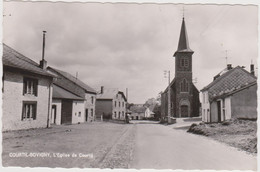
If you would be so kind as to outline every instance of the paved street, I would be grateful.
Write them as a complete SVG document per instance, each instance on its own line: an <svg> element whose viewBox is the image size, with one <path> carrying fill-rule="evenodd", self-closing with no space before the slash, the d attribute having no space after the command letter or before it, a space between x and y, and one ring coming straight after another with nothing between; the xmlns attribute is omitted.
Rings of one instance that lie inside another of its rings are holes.
<svg viewBox="0 0 260 172"><path fill-rule="evenodd" d="M167 169L205 169L228 170L256 170L257 162L255 157L247 154L236 149L202 136L195 135L188 133L183 130L179 130L173 129L167 126L152 124L143 123L141 124L136 124L136 140L131 168L138 168L136 169L144 168Z"/></svg>
<svg viewBox="0 0 260 172"><path fill-rule="evenodd" d="M131 121L133 124L127 124L105 123L98 122L75 125L69 125L55 126L50 129L41 129L3 133L3 166L42 167L62 167L69 168L73 167L88 168L130 168L181 169L205 169L228 170L256 170L256 157L205 137L191 134L179 129L173 129L168 126L162 125L156 122L140 121ZM33 158L30 153L35 153ZM39 153L45 153L38 157ZM73 153L78 156L72 157ZM19 153L28 153L26 154L17 154Z"/></svg>

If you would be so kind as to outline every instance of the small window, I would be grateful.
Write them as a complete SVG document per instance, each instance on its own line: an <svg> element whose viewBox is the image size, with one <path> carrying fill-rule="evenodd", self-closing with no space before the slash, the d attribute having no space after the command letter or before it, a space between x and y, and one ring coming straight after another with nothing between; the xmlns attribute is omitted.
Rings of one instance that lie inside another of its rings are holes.
<svg viewBox="0 0 260 172"><path fill-rule="evenodd" d="M93 109L91 109L91 115L93 118Z"/></svg>
<svg viewBox="0 0 260 172"><path fill-rule="evenodd" d="M122 107L124 107L124 102L122 102Z"/></svg>
<svg viewBox="0 0 260 172"><path fill-rule="evenodd" d="M36 112L37 112L36 110L37 106L37 102L25 102L27 101L23 102L22 118L22 120L24 120L31 119L36 120Z"/></svg>
<svg viewBox="0 0 260 172"><path fill-rule="evenodd" d="M180 66L183 67L188 67L189 65L189 59L187 58L181 58L180 61Z"/></svg>
<svg viewBox="0 0 260 172"><path fill-rule="evenodd" d="M118 113L114 112L114 118L116 118L117 114Z"/></svg>
<svg viewBox="0 0 260 172"><path fill-rule="evenodd" d="M188 92L188 91L189 87L188 89L189 85L186 79L184 78L182 82L180 84L180 88L181 92Z"/></svg>
<svg viewBox="0 0 260 172"><path fill-rule="evenodd" d="M36 79L29 78L25 77L23 81L23 92L24 96L25 94L37 96L38 80Z"/></svg>
<svg viewBox="0 0 260 172"><path fill-rule="evenodd" d="M119 106L120 108L120 104L121 104L119 101Z"/></svg>
<svg viewBox="0 0 260 172"><path fill-rule="evenodd" d="M79 112L78 115L78 117L81 117L81 112Z"/></svg>
<svg viewBox="0 0 260 172"><path fill-rule="evenodd" d="M122 111L122 117L124 117L124 111Z"/></svg>
<svg viewBox="0 0 260 172"><path fill-rule="evenodd" d="M117 104L117 103L115 100L115 108Z"/></svg>

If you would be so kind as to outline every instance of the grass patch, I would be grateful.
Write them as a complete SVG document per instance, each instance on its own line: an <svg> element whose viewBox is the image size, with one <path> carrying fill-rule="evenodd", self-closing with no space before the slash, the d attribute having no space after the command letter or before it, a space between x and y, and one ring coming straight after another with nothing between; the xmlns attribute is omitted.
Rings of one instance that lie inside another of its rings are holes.
<svg viewBox="0 0 260 172"><path fill-rule="evenodd" d="M204 123L196 124L192 124L188 130L187 132L206 136L225 143L229 145L246 151L250 153L256 154L257 152L257 123L256 121L248 120L236 119L232 119L221 123L206 124Z"/></svg>

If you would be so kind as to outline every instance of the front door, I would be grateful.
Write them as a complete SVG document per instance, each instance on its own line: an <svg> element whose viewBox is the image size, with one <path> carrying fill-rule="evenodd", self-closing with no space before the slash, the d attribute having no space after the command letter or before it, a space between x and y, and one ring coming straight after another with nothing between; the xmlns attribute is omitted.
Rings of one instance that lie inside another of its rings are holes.
<svg viewBox="0 0 260 172"><path fill-rule="evenodd" d="M188 117L188 106L186 105L182 105L181 108L181 117Z"/></svg>
<svg viewBox="0 0 260 172"><path fill-rule="evenodd" d="M221 122L221 101L217 101L217 108L218 118L218 122Z"/></svg>
<svg viewBox="0 0 260 172"><path fill-rule="evenodd" d="M56 105L52 105L51 119L51 123L54 124L56 124Z"/></svg>
<svg viewBox="0 0 260 172"><path fill-rule="evenodd" d="M85 112L85 121L88 121L88 109L86 109Z"/></svg>
<svg viewBox="0 0 260 172"><path fill-rule="evenodd" d="M73 101L71 100L62 100L62 104L61 115L61 124L71 124L72 122L72 105Z"/></svg>

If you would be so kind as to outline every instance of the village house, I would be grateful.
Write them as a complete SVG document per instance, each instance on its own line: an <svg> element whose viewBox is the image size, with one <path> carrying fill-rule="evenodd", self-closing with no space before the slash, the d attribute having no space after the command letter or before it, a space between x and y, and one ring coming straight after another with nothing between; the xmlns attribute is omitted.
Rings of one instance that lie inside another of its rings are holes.
<svg viewBox="0 0 260 172"><path fill-rule="evenodd" d="M53 94L52 113L51 118L52 123L59 125L62 124L72 124L81 123L89 121L95 121L95 113L96 91L84 83L77 78L73 76L66 72L50 67L48 67L48 71L56 75L58 79L54 79Z"/></svg>
<svg viewBox="0 0 260 172"><path fill-rule="evenodd" d="M147 106L145 112L144 117L147 118L154 118L154 114L153 110L155 106L155 104L152 105L151 104L148 108Z"/></svg>
<svg viewBox="0 0 260 172"><path fill-rule="evenodd" d="M207 122L219 122L224 121L228 119L234 118L247 119L257 119L257 79L254 74L254 67L255 66L251 65L251 74L242 67L238 66L233 69L230 63L225 69L215 76L213 81L208 85L201 90L202 94L202 121Z"/></svg>
<svg viewBox="0 0 260 172"><path fill-rule="evenodd" d="M134 104L134 105L130 107L131 115L131 119L136 120L141 120L145 118L145 113L147 110L146 106L145 108L143 104ZM146 115L147 115L147 116L151 114L148 114L148 111Z"/></svg>
<svg viewBox="0 0 260 172"><path fill-rule="evenodd" d="M27 57L16 51L7 45L3 44L3 77L2 81L3 85L2 92L3 99L2 120L2 131L34 128L49 127L52 98L52 87L54 75L51 74L46 71L46 63L44 63L44 59L41 61L40 65Z"/></svg>
<svg viewBox="0 0 260 172"><path fill-rule="evenodd" d="M192 81L193 80L192 75L192 56L194 51L190 49L188 40L188 36L186 30L185 21L183 17L182 23L178 46L177 50L174 54L175 60L175 77L169 85L161 95L161 118L164 119L169 116L178 118L181 117L195 117L199 116L199 109L200 105L199 96L199 92L195 86ZM169 106L168 98L169 90L170 88L170 108ZM168 114L168 109L169 107L172 114Z"/></svg>
<svg viewBox="0 0 260 172"><path fill-rule="evenodd" d="M97 95L96 104L96 117L99 119L103 118L104 119L112 119L125 120L126 116L126 106L127 100L123 92L118 90L119 89L110 89L106 88L106 90L102 85L100 94Z"/></svg>

